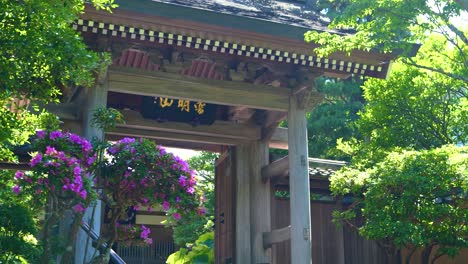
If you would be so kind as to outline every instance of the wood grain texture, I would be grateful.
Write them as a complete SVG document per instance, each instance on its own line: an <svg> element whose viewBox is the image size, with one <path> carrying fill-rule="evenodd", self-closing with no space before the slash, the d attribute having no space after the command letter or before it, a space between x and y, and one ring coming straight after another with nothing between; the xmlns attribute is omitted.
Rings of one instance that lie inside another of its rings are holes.
<svg viewBox="0 0 468 264"><path fill-rule="evenodd" d="M154 72L144 72L140 70L136 70L116 67L112 67L109 71L109 91L142 95L149 96L159 96L192 100L199 100L208 103L237 106L243 106L260 109L282 111L287 111L288 107L289 89L262 85L253 85L249 83L211 80L168 73Z"/></svg>
<svg viewBox="0 0 468 264"><path fill-rule="evenodd" d="M263 167L261 172L262 174L262 179L265 183L266 182L270 179L274 178L283 177L287 175L289 170L289 156L286 156L269 164Z"/></svg>
<svg viewBox="0 0 468 264"><path fill-rule="evenodd" d="M102 107L106 107L107 102L108 80L108 73L106 69L99 73L95 87L87 90L86 101L83 111L83 118L82 122L84 136L89 140L95 138L99 140L105 139L103 131L92 125L92 119L94 111L98 108ZM83 261L89 262L91 258L94 254L95 250L92 246L92 242L84 231L81 229L77 236L75 252L75 263L83 263ZM93 230L99 235L101 228L102 202L98 200L95 205L94 216L92 214L93 211L92 207L86 209L86 212L82 220L87 223L93 219L93 222L89 224ZM60 232L67 233L66 228Z"/></svg>
<svg viewBox="0 0 468 264"><path fill-rule="evenodd" d="M288 226L283 228L273 230L270 232L265 232L263 235L264 245L265 249L270 247L274 244L290 240L291 236L291 228L292 227Z"/></svg>
<svg viewBox="0 0 468 264"><path fill-rule="evenodd" d="M307 129L306 114L305 110L299 109L296 95L290 97L288 116L289 169L290 179L291 220L291 263L298 264L309 264L312 262L311 255L311 233L310 206L309 174L308 169Z"/></svg>
<svg viewBox="0 0 468 264"><path fill-rule="evenodd" d="M236 215L236 228L235 239L236 243L235 248L236 249L235 256L235 264L247 264L251 263L251 245L250 236L251 232L250 213L250 200L251 194L250 190L249 157L249 147L245 143L240 145L236 146L235 154L236 166L236 207L235 211Z"/></svg>
<svg viewBox="0 0 468 264"><path fill-rule="evenodd" d="M142 129L175 133L186 133L196 135L223 137L234 139L253 140L260 139L260 134L261 132L260 127L256 126L225 121L216 121L211 125L206 125L192 126L191 124L178 122L159 122L155 120L147 119L143 118L140 113L133 111L125 111L120 111L123 115L125 123L117 125L118 128L125 128Z"/></svg>
<svg viewBox="0 0 468 264"><path fill-rule="evenodd" d="M263 233L271 231L271 210L270 206L271 196L271 191L269 182L265 183L262 181L261 172L261 168L267 164L268 164L268 145L264 142L257 141L250 144L250 157L249 161L250 173L250 197L251 241L252 255L251 263L271 263L271 249L265 249L263 245Z"/></svg>

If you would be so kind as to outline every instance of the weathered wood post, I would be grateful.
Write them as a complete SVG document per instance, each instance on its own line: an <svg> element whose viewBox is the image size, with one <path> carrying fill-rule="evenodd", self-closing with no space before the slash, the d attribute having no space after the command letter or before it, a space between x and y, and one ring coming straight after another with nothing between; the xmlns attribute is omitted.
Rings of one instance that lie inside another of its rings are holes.
<svg viewBox="0 0 468 264"><path fill-rule="evenodd" d="M107 103L107 93L108 89L107 72L107 67L98 75L95 87L88 89L87 94L86 101L83 112L83 128L84 136L89 140L95 138L100 140L104 139L104 135L103 131L92 125L92 118L95 109L102 107L106 107ZM76 264L88 263L96 250L92 246L92 241L84 231L80 230L76 239L75 260ZM98 234L100 234L101 225L102 203L98 199L95 209L91 207L87 209L83 219L84 222L89 222L93 217L93 223L90 223L90 227ZM85 257L85 251L86 253L86 260Z"/></svg>
<svg viewBox="0 0 468 264"><path fill-rule="evenodd" d="M298 96L291 94L289 102L290 102L288 114L288 143L289 147L288 151L289 155L290 195L291 217L291 263L298 264L308 264L312 262L311 257L311 240L310 199L308 164L307 124L306 119L306 114L305 105L298 103Z"/></svg>
<svg viewBox="0 0 468 264"><path fill-rule="evenodd" d="M263 239L263 233L271 231L270 185L268 181L265 183L262 179L261 169L268 164L268 144L262 141L251 142L249 146L250 182L250 206L251 228L251 243L252 255L251 264L271 263L271 248L264 248Z"/></svg>
<svg viewBox="0 0 468 264"><path fill-rule="evenodd" d="M249 154L249 147L245 144L241 144L236 147L235 151L236 163L236 184L235 188L236 192L236 204L235 215L236 219L235 248L235 264L251 264L251 245L250 236L251 232L250 213L250 199L251 195L250 188Z"/></svg>

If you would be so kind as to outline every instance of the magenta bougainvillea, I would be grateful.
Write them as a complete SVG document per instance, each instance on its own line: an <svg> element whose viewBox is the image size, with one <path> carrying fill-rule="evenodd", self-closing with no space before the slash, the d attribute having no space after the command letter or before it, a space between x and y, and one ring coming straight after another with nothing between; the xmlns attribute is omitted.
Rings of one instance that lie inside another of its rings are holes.
<svg viewBox="0 0 468 264"><path fill-rule="evenodd" d="M36 151L31 160L30 164L32 169L31 173L16 172L15 177L18 183L13 188L14 193L32 196L34 204L37 208L46 208L46 214L62 215L67 210L72 211L80 220L89 204L98 198L102 200L109 210L108 214L109 224L102 234L103 238L109 248L115 242L138 243L151 244L150 229L145 226L132 225L124 220L127 216L127 209L132 207L136 209L140 206L151 208L161 205L163 209L170 217L170 221L177 221L190 214L196 214L203 215L206 210L201 206L202 200L196 191L196 181L194 173L185 161L173 155L151 141L142 139L125 138L104 148L99 143L95 150L88 141L75 134L58 131L38 131L33 146ZM52 201L54 206L48 207Z"/></svg>
<svg viewBox="0 0 468 264"><path fill-rule="evenodd" d="M99 185L106 197L107 203L110 208L110 217L121 233L123 226L117 221L124 216L125 208L132 206L136 207L141 206L153 207L159 205L176 221L189 214L204 213L204 208L200 207L201 200L195 190L196 182L194 171L189 169L187 162L167 152L161 147L149 140L142 139L124 138L107 149L107 154L109 158L104 167L104 175L99 180ZM147 243L152 241L148 237L149 229L142 228L140 236ZM130 230L129 226L124 227Z"/></svg>
<svg viewBox="0 0 468 264"><path fill-rule="evenodd" d="M37 138L33 143L33 148L37 150L30 162L32 173L25 174L20 171L16 172L15 177L18 183L13 187L13 191L18 194L21 192L31 195L36 206L40 207L45 205L47 199L56 201L55 209L60 216L62 211L71 209L76 213L83 213L84 209L96 198L92 187L90 166L95 162L95 157L91 144L86 140L75 134L58 131L47 132L39 130L36 134Z"/></svg>

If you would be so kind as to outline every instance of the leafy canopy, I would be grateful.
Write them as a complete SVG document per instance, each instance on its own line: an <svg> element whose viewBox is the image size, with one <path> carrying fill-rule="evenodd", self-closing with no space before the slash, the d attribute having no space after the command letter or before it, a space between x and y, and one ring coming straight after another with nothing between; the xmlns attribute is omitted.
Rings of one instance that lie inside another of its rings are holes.
<svg viewBox="0 0 468 264"><path fill-rule="evenodd" d="M349 209L335 215L339 219L348 223L354 218L362 214L365 221L359 230L361 235L369 239L391 241L396 247L409 246L423 247L436 245L440 246L437 255L444 254L455 256L461 248L468 248L468 209L466 205L468 194L468 147L443 146L444 147L421 151L397 151L391 153L373 167L365 170L347 168L337 173L332 180L331 189L335 195L341 195L354 194L355 202Z"/></svg>

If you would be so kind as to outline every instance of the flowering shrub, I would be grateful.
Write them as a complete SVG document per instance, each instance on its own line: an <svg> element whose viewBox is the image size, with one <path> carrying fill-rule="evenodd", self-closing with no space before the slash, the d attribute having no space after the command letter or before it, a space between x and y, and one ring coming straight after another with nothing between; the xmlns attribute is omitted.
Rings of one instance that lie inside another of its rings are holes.
<svg viewBox="0 0 468 264"><path fill-rule="evenodd" d="M126 216L126 207L139 205L153 207L157 205L162 205L163 209L172 217L172 221L176 221L190 214L203 214L206 210L200 206L200 199L195 190L196 181L194 172L189 169L186 162L166 151L161 147L149 140L142 139L124 138L108 148L107 153L109 159L104 166L104 172L98 184L103 191L104 201L110 209L110 224L117 228L111 228L106 236L111 238L118 237L115 241L127 240L131 236L137 237L133 226L119 224L119 220ZM149 236L149 228L142 227L139 237L148 244L152 242ZM123 234L125 230L129 231L127 236ZM115 232L119 233L116 237Z"/></svg>
<svg viewBox="0 0 468 264"><path fill-rule="evenodd" d="M20 171L15 174L18 184L13 187L13 191L18 194L22 192L29 194L33 197L33 202L36 207L44 207L47 199L55 201L54 209L54 213L61 215L64 210L72 209L76 213L82 213L87 206L96 198L92 186L90 175L90 167L93 163L95 159L92 150L91 144L86 140L77 135L58 131L47 132L39 130L36 134L37 138L34 143L33 148L37 150L30 163L32 169L32 173L27 175Z"/></svg>
<svg viewBox="0 0 468 264"><path fill-rule="evenodd" d="M45 209L45 218L42 225L42 242L43 252L41 258L41 263L49 263L58 252L53 247L53 241L57 240L52 230L67 211L72 212L74 217L69 234L59 239L65 239L65 248L73 247L78 229L83 217L85 208L96 199L96 194L92 188L91 167L95 160L91 144L86 140L77 135L58 131L47 132L39 130L36 134L37 138L33 143L33 149L37 151L31 160L30 165L32 169L31 173L16 172L15 177L18 183L12 188L15 193L31 197L32 209Z"/></svg>

